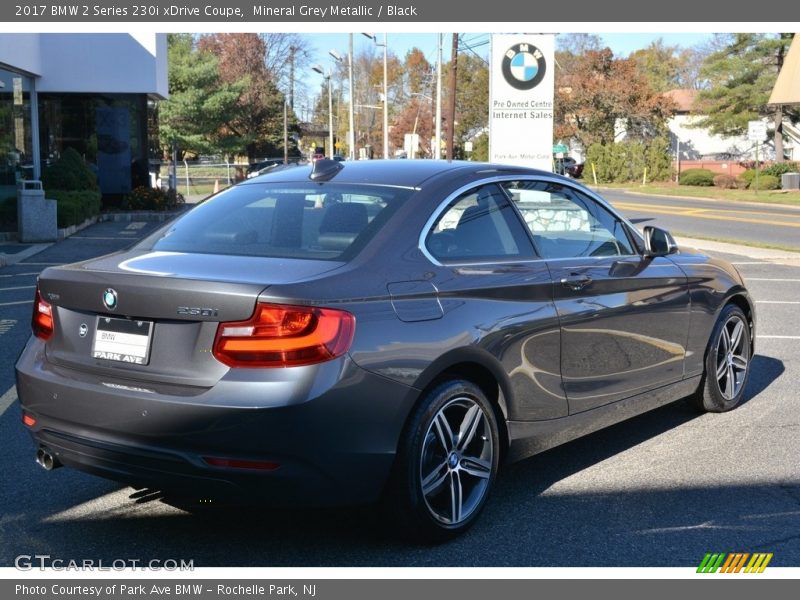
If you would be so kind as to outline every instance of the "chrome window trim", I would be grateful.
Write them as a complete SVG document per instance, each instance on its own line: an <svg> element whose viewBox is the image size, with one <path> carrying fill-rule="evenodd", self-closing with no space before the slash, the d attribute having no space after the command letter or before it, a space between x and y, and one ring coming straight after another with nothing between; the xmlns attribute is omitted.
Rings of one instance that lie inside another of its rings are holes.
<svg viewBox="0 0 800 600"><path fill-rule="evenodd" d="M437 207L426 222L421 231L418 241L418 247L421 252L433 265L441 267L452 267L495 264L519 264L552 260L565 260L563 259L549 259L539 256L531 258L519 257L509 257L505 259L442 263L428 251L425 242L428 233L441 215L453 200L471 189L491 184L498 184L502 182L522 180L531 180L551 182L562 185L587 196L600 205L623 224L634 241L635 250L641 250L644 246L643 238L632 224L615 210L606 200L588 188L582 186L578 187L573 183L558 176L546 174L540 175L522 173L515 175L504 174L482 179L475 180L458 188L444 199ZM641 252L627 255L619 255L619 258L642 257ZM511 199L508 199L518 219L520 218L518 210ZM499 186L508 197L507 191L501 185ZM522 221L526 231L530 234L527 225ZM592 257L570 257L579 258L592 259ZM594 257L595 260L609 257ZM536 250L535 244L531 242L532 246Z"/></svg>

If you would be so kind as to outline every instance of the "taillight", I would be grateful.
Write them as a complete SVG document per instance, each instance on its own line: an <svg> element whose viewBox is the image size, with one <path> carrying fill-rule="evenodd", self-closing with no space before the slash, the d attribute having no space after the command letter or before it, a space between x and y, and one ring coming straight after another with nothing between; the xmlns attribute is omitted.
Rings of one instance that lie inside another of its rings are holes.
<svg viewBox="0 0 800 600"><path fill-rule="evenodd" d="M218 328L213 353L218 360L231 367L284 367L305 365L323 362L339 357L348 351L352 342L355 326L355 317L348 312L327 308L266 304L258 304L252 318L246 321L221 323Z"/></svg>
<svg viewBox="0 0 800 600"><path fill-rule="evenodd" d="M35 336L43 340L48 340L52 335L54 331L54 323L52 311L52 305L42 299L38 286L37 286L32 317L32 329Z"/></svg>

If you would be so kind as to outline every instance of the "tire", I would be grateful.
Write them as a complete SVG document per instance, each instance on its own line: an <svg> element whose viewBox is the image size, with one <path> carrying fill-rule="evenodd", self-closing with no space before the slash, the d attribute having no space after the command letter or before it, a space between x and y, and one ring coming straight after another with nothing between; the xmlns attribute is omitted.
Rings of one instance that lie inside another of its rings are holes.
<svg viewBox="0 0 800 600"><path fill-rule="evenodd" d="M743 399L749 378L751 363L751 333L747 318L740 308L733 304L729 304L722 311L712 333L706 354L704 375L694 400L698 409L707 412L724 412L735 408Z"/></svg>
<svg viewBox="0 0 800 600"><path fill-rule="evenodd" d="M486 502L498 471L500 449L498 428L494 409L478 385L464 380L450 380L438 385L427 393L412 414L401 439L392 479L387 489L385 505L388 519L403 537L422 542L441 542L461 534L475 522Z"/></svg>

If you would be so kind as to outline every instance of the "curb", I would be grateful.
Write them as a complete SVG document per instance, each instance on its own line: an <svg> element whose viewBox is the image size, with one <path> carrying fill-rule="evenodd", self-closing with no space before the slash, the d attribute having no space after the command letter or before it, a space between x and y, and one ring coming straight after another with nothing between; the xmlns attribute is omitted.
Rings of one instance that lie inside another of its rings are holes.
<svg viewBox="0 0 800 600"><path fill-rule="evenodd" d="M676 237L675 239L679 247L688 247L707 252L716 252L743 256L776 264L781 264L791 266L800 266L800 251L795 252L786 250L781 250L767 249L731 243L681 237Z"/></svg>

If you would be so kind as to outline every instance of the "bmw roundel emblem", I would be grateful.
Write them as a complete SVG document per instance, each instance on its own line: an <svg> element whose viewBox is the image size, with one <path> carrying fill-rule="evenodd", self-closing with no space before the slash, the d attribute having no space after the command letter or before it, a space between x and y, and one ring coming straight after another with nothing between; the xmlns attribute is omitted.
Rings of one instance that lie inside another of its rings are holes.
<svg viewBox="0 0 800 600"><path fill-rule="evenodd" d="M503 56L502 67L503 76L509 85L519 90L530 90L537 86L545 76L547 66L543 54L537 47L527 43L518 43L507 50Z"/></svg>
<svg viewBox="0 0 800 600"><path fill-rule="evenodd" d="M113 288L108 288L103 292L102 299L104 306L109 310L115 310L117 306L117 293Z"/></svg>

